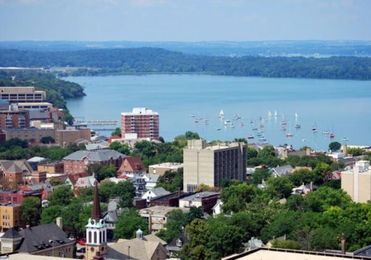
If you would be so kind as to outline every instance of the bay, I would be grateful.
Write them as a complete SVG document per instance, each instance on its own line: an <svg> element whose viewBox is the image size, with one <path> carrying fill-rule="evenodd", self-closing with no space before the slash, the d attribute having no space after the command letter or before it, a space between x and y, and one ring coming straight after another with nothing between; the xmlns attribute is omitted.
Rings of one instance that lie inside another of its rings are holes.
<svg viewBox="0 0 371 260"><path fill-rule="evenodd" d="M160 74L156 75L85 76L81 77L66 77L65 80L75 82L83 86L87 95L82 98L68 100L67 105L73 116L78 119L91 120L120 120L121 112L131 111L133 107L146 107L158 112L160 116L160 135L169 140L188 130L195 131L208 140L230 140L255 136L250 142L258 142L257 131L251 130L262 125L261 135L272 145L291 144L295 147L309 146L317 149L326 150L330 142L337 141L350 144L371 145L371 81L304 79L240 77L205 75ZM287 121L286 132L282 130L282 121ZM219 114L222 109L225 115L223 120L219 119ZM334 133L335 138L331 139L324 132ZM300 130L294 127L297 121L301 126ZM286 137L287 132L293 133L293 137ZM312 128L318 128L317 133L313 133ZM101 131L101 134L109 134L109 131ZM273 115L277 110L277 118ZM298 115L297 120L294 113Z"/></svg>

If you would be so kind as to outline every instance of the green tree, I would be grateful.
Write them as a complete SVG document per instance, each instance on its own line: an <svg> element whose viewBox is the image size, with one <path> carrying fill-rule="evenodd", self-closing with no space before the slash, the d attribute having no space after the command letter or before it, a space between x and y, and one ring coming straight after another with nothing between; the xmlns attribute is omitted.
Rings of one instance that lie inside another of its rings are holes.
<svg viewBox="0 0 371 260"><path fill-rule="evenodd" d="M342 190L335 189L328 187L320 187L317 191L313 192L312 192L307 195L305 200L308 206L312 211L319 212L325 211L327 209L333 206L338 206L342 208L346 207L347 206L351 203L351 199L349 195L345 192Z"/></svg>
<svg viewBox="0 0 371 260"><path fill-rule="evenodd" d="M51 207L52 206L58 205L62 206L65 206L69 204L72 200L73 196L70 186L66 185L62 185L62 186L57 187L48 198Z"/></svg>
<svg viewBox="0 0 371 260"><path fill-rule="evenodd" d="M301 249L300 244L297 242L293 240L274 240L272 244L272 247L275 248L292 249Z"/></svg>
<svg viewBox="0 0 371 260"><path fill-rule="evenodd" d="M288 176L289 180L296 186L298 186L304 184L309 184L310 182L317 183L322 181L322 176L318 175L314 172L310 170L305 169L302 169L295 171Z"/></svg>
<svg viewBox="0 0 371 260"><path fill-rule="evenodd" d="M261 184L263 180L267 180L271 175L271 171L268 169L256 169L252 174L252 176L253 184L258 185L256 184Z"/></svg>
<svg viewBox="0 0 371 260"><path fill-rule="evenodd" d="M338 142L331 142L329 145L329 150L333 151L331 152L339 151L341 148L341 144Z"/></svg>
<svg viewBox="0 0 371 260"><path fill-rule="evenodd" d="M41 215L41 224L55 223L56 218L61 216L63 209L63 207L59 205L54 205L56 206L52 206L45 208L43 208Z"/></svg>
<svg viewBox="0 0 371 260"><path fill-rule="evenodd" d="M121 136L121 128L115 128L115 130L111 133L112 137L114 135L122 137Z"/></svg>
<svg viewBox="0 0 371 260"><path fill-rule="evenodd" d="M40 139L41 143L46 144L51 144L55 143L55 139L53 137L49 136L45 136Z"/></svg>
<svg viewBox="0 0 371 260"><path fill-rule="evenodd" d="M116 174L117 169L115 166L111 165L104 165L93 163L95 164L89 164L87 170L89 174L94 175L98 182L107 178L113 177L117 175Z"/></svg>
<svg viewBox="0 0 371 260"><path fill-rule="evenodd" d="M135 232L139 229L140 229L145 233L147 233L148 228L148 224L145 219L141 217L138 213L138 211L134 209L130 209L122 214L117 223L114 232L114 237L117 239L123 238L128 239L134 238L135 236Z"/></svg>
<svg viewBox="0 0 371 260"><path fill-rule="evenodd" d="M241 252L243 248L242 235L242 231L240 227L227 225L225 224L214 226L210 225L209 230L209 234L207 246L211 252L210 253L210 259L219 259L225 256Z"/></svg>
<svg viewBox="0 0 371 260"><path fill-rule="evenodd" d="M270 177L267 182L267 186L266 190L271 197L276 198L287 198L291 193L294 186L290 180L285 176L280 176L282 177Z"/></svg>
<svg viewBox="0 0 371 260"><path fill-rule="evenodd" d="M160 176L157 183L157 187L162 187L166 190L173 192L181 190L183 190L183 169L176 171L166 171L164 175Z"/></svg>
<svg viewBox="0 0 371 260"><path fill-rule="evenodd" d="M181 259L207 259L210 255L210 250L207 244L209 240L209 230L208 223L204 220L199 219L195 219L186 227L185 231L186 235L189 239L189 241L184 247L181 253Z"/></svg>
<svg viewBox="0 0 371 260"><path fill-rule="evenodd" d="M23 222L27 225L33 226L38 225L40 221L41 207L41 202L39 198L35 197L27 197L23 199L22 206L22 213L21 217Z"/></svg>
<svg viewBox="0 0 371 260"><path fill-rule="evenodd" d="M221 197L222 202L223 200L223 205L222 207L224 212L228 213L233 212L235 213L246 209L247 208L247 204L252 201L252 200L258 191L256 187L252 185L250 185L246 183L240 183L242 184L233 185L222 190Z"/></svg>
<svg viewBox="0 0 371 260"><path fill-rule="evenodd" d="M135 188L132 182L128 181L122 181L112 187L112 196L117 197L119 197L121 199L120 203L120 207L127 208L125 207L131 208L129 207L133 207L133 201L135 194Z"/></svg>

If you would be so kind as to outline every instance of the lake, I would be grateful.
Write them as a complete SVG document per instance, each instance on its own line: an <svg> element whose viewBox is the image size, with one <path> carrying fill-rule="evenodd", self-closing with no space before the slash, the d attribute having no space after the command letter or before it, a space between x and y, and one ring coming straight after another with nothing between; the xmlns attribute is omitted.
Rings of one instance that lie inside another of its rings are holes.
<svg viewBox="0 0 371 260"><path fill-rule="evenodd" d="M160 135L168 140L188 130L195 131L208 140L230 140L255 136L250 142L258 142L259 138L264 138L272 145L291 144L298 148L306 145L318 149L327 149L329 143L333 141L346 142L350 144L371 145L371 81L269 78L218 76L206 75L179 75L139 75L68 77L63 79L81 84L85 89L86 97L68 100L67 105L75 119L96 120L120 120L120 112L131 111L133 107L147 107L160 113ZM328 133L333 133L336 138L330 139ZM224 119L219 116L221 109L224 113ZM296 123L301 125L300 129L295 128ZM259 128L260 134L252 128ZM110 134L103 130L100 134ZM291 133L293 137L287 137L287 133ZM317 132L313 133L312 128L316 128Z"/></svg>

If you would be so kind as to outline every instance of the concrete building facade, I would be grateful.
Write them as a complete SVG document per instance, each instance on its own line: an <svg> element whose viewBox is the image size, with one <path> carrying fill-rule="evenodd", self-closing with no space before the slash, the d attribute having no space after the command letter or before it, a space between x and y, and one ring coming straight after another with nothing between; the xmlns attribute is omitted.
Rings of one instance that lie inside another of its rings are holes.
<svg viewBox="0 0 371 260"><path fill-rule="evenodd" d="M125 112L121 113L121 129L123 138L131 134L137 134L137 138L147 138L155 140L159 140L159 115L158 113L146 108L133 108L132 112Z"/></svg>
<svg viewBox="0 0 371 260"><path fill-rule="evenodd" d="M341 173L341 188L350 195L353 201L358 202L367 203L365 202L371 201L371 170L369 161L362 160L356 162L355 166L351 170L345 171Z"/></svg>
<svg viewBox="0 0 371 260"><path fill-rule="evenodd" d="M44 91L39 91L32 87L18 86L20 87L0 87L0 99L5 100L7 100L11 102L43 102L46 98L46 92Z"/></svg>
<svg viewBox="0 0 371 260"><path fill-rule="evenodd" d="M213 187L220 187L223 180L226 179L232 180L233 179L243 181L246 179L247 147L245 143L239 143L221 144L213 146L208 146L204 140L189 140L187 147L183 150L184 166L184 173L183 186L185 192L193 192L199 185L204 184Z"/></svg>

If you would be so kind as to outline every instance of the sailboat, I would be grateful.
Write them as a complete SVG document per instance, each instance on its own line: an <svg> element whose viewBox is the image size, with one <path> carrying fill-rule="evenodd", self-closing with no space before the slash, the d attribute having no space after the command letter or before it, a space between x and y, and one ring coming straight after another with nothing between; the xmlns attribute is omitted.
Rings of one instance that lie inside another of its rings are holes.
<svg viewBox="0 0 371 260"><path fill-rule="evenodd" d="M298 115L295 111L295 123L296 121L295 127L296 129L300 129L301 127L301 126L298 121Z"/></svg>
<svg viewBox="0 0 371 260"><path fill-rule="evenodd" d="M224 119L224 112L225 111L221 110L218 117L222 120Z"/></svg>

